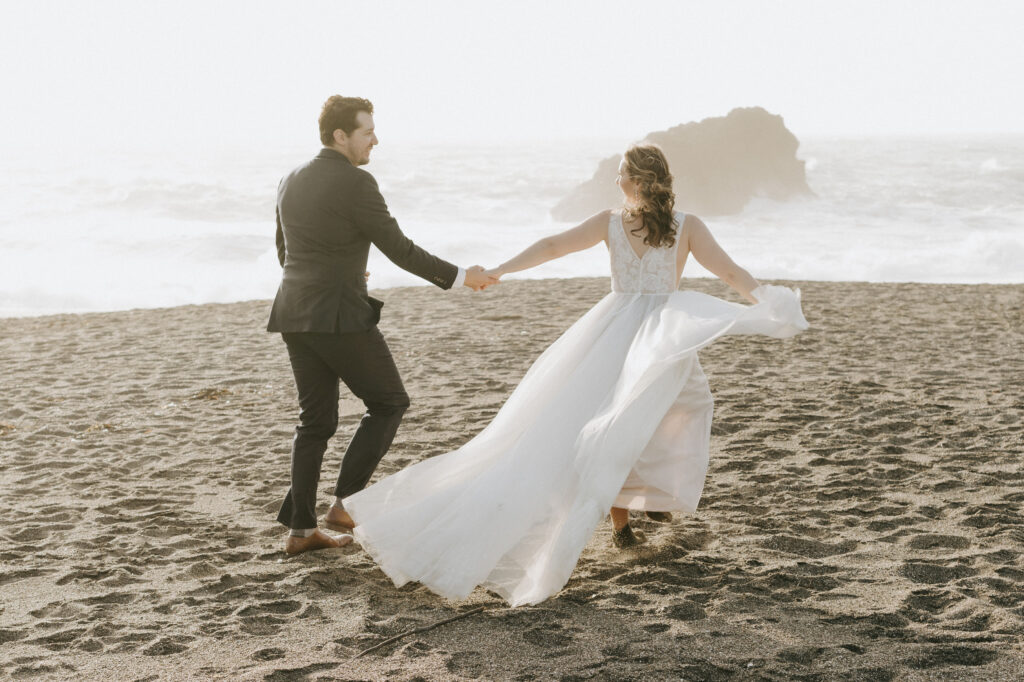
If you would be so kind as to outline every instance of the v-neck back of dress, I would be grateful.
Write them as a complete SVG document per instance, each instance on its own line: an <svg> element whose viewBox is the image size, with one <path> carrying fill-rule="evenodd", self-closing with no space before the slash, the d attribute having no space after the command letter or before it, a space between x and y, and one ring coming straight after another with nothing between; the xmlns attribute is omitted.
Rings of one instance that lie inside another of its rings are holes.
<svg viewBox="0 0 1024 682"><path fill-rule="evenodd" d="M649 247L642 255L638 255L626 234L621 212L614 212L609 219L609 236L608 240L610 256L612 291L624 293L669 294L676 290L678 286L676 267L676 260L681 229L685 215L681 213L675 213L677 222L675 243L670 247Z"/></svg>

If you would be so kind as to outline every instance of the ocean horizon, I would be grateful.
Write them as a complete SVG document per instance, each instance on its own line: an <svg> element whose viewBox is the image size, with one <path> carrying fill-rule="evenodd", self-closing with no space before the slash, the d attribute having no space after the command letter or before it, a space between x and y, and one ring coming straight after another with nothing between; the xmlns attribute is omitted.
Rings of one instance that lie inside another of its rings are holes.
<svg viewBox="0 0 1024 682"><path fill-rule="evenodd" d="M274 243L274 204L279 178L319 152L316 144L296 150L207 151L93 155L86 160L26 154L4 158L0 223L0 317L105 311L273 298L280 276ZM807 180L815 196L782 203L755 197L740 214L702 217L726 251L758 279L981 284L1024 283L1024 135L952 135L948 136L819 136L804 138L796 156L806 162ZM541 237L573 226L552 219L549 210L576 185L590 178L600 160L622 151L626 141L610 139L488 145L386 143L375 149L369 166L403 231L424 249L460 265L496 265ZM608 276L607 252L601 245L509 278L554 278ZM427 285L371 249L369 288ZM690 258L683 278L711 276Z"/></svg>

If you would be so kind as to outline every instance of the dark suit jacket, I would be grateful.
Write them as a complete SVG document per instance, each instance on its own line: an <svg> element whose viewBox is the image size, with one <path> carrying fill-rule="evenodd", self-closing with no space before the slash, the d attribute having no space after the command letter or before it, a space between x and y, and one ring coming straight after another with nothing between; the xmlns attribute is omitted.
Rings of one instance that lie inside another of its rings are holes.
<svg viewBox="0 0 1024 682"><path fill-rule="evenodd" d="M318 332L341 333L367 330L377 324L382 303L368 296L364 274L371 243L398 266L444 289L451 288L458 273L457 266L427 253L404 235L391 215L372 175L352 165L347 158L335 150L324 148L317 156L282 179L278 190L276 239L279 259L283 268L282 280L273 304L267 329L272 332Z"/></svg>

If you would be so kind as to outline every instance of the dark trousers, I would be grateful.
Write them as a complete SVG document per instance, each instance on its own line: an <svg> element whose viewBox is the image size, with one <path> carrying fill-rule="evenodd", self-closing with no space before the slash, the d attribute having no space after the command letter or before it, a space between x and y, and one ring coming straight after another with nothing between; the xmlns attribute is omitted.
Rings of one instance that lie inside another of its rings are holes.
<svg viewBox="0 0 1024 682"><path fill-rule="evenodd" d="M295 530L317 527L315 506L322 461L329 439L335 434L338 424L339 379L357 397L363 401L367 410L349 444L342 462L334 494L341 498L363 489L392 442L409 400L387 344L377 327L366 331L340 334L320 333L282 333L287 347L297 388L300 408L300 424L296 427L291 458L291 486L278 515L279 522Z"/></svg>

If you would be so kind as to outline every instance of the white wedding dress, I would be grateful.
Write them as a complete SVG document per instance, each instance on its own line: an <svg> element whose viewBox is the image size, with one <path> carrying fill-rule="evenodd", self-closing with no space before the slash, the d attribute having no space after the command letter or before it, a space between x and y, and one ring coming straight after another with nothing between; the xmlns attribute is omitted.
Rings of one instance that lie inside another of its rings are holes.
<svg viewBox="0 0 1024 682"><path fill-rule="evenodd" d="M696 292L677 290L676 246L649 249L639 258L625 235L620 215L613 214L608 224L612 291L575 323L538 358L489 425L459 449L421 461L343 500L344 507L358 524L353 535L397 586L416 580L448 599L466 598L478 585L497 593L513 606L539 603L565 586L589 538L613 505L651 511L694 511L701 496L708 460L713 401L696 351L725 334L763 334L784 339L808 327L800 308L799 292L772 285L755 289L756 305L738 305Z"/></svg>

